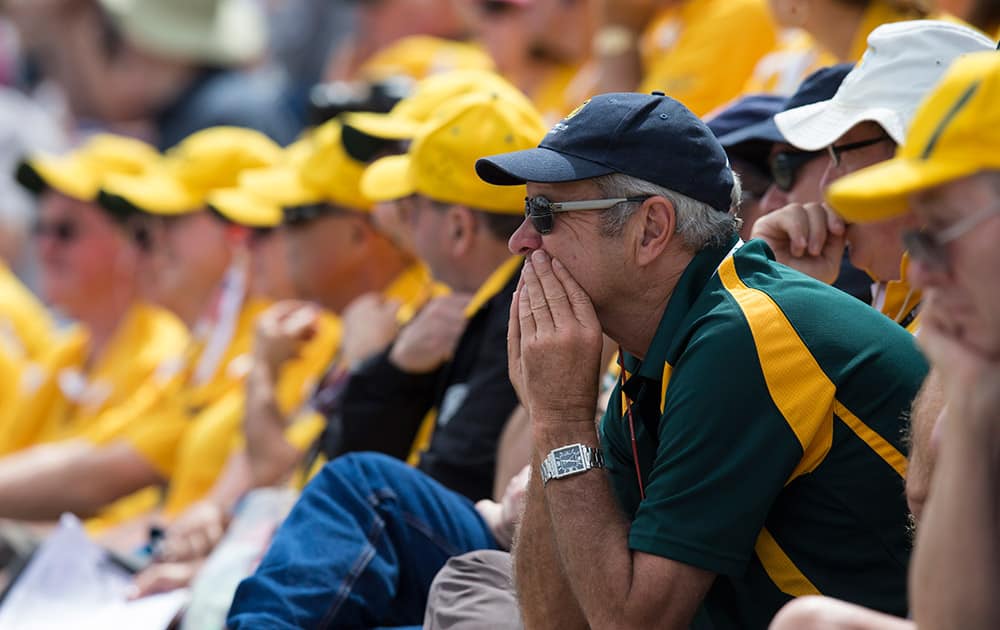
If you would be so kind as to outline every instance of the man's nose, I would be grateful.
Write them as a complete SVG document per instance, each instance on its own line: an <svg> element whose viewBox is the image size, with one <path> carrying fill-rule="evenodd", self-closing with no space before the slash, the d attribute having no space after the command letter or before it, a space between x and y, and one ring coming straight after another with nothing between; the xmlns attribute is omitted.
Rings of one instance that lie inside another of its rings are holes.
<svg viewBox="0 0 1000 630"><path fill-rule="evenodd" d="M542 244L541 236L528 219L525 219L511 237L508 244L511 252L519 255L526 256L536 250L541 248Z"/></svg>

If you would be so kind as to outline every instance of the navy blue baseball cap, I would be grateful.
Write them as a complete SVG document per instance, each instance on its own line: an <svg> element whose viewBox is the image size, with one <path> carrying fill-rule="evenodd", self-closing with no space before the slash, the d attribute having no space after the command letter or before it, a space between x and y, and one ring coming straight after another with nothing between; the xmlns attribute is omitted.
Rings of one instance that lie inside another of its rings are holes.
<svg viewBox="0 0 1000 630"><path fill-rule="evenodd" d="M768 172L767 162L773 142L762 140L745 141L730 145L723 141L727 136L761 123L771 121L774 115L783 110L788 98L783 96L764 94L755 94L739 98L717 114L707 120L706 123L719 140L732 161L738 158L747 161L763 174Z"/></svg>
<svg viewBox="0 0 1000 630"><path fill-rule="evenodd" d="M634 93L612 93L595 96L554 126L543 139L537 148L481 158L476 162L476 172L484 181L496 185L520 185L527 182L556 183L576 181L617 173L628 175L683 194L723 212L729 212L734 179L725 151L707 126L680 102L657 92L650 95Z"/></svg>
<svg viewBox="0 0 1000 630"><path fill-rule="evenodd" d="M819 69L807 77L801 84L796 92L786 102L783 111L794 109L806 105L829 100L835 95L844 79L855 66L850 63L844 63ZM776 125L773 115L767 119L741 129L737 129L720 137L720 141L724 147L731 147L745 142L760 141L773 143L786 142L785 138Z"/></svg>

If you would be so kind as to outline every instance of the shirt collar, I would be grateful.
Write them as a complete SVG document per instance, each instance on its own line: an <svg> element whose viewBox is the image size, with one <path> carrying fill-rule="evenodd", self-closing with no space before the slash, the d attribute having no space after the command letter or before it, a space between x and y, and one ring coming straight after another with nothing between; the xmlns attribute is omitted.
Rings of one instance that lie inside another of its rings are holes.
<svg viewBox="0 0 1000 630"><path fill-rule="evenodd" d="M719 247L709 247L696 254L681 276L671 295L657 330L644 358L638 368L639 375L652 380L660 380L668 351L677 334L681 331L681 325L711 277L715 274L721 262L732 252L738 241L738 237L734 235L726 245ZM631 362L627 361L626 365L636 366L637 358L627 355Z"/></svg>

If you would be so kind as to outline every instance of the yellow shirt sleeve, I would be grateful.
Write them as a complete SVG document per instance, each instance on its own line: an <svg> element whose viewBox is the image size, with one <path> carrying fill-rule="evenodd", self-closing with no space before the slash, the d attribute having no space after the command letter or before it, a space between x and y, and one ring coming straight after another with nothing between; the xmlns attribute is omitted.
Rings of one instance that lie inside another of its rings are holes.
<svg viewBox="0 0 1000 630"><path fill-rule="evenodd" d="M184 434L177 450L175 468L171 477L164 512L174 516L207 494L224 468L233 449L235 437L240 433L245 406L244 390L240 388L231 392L204 410L191 420L188 430Z"/></svg>
<svg viewBox="0 0 1000 630"><path fill-rule="evenodd" d="M703 116L740 95L757 62L776 46L776 30L764 0L691 0L672 13L665 13L661 19L655 22L644 37L645 60L644 77L638 92L660 91L682 102L697 115Z"/></svg>
<svg viewBox="0 0 1000 630"><path fill-rule="evenodd" d="M5 353L17 360L28 360L37 359L48 350L55 339L55 331L51 317L43 304L14 274L6 265L0 262L0 353Z"/></svg>

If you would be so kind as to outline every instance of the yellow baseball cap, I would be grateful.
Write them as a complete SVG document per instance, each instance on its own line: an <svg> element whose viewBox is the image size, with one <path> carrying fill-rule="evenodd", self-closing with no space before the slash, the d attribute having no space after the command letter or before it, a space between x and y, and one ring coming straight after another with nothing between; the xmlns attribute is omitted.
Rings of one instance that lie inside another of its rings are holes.
<svg viewBox="0 0 1000 630"><path fill-rule="evenodd" d="M352 133L358 132L368 137L385 140L411 140L422 124L446 103L465 94L476 92L497 92L516 100L521 98L525 103L529 100L514 86L495 72L479 69L466 69L445 72L427 77L417 84L412 94L401 101L387 114L364 112L346 113L343 118L345 145L351 150Z"/></svg>
<svg viewBox="0 0 1000 630"><path fill-rule="evenodd" d="M403 38L378 51L363 64L359 70L359 78L369 82L376 82L400 75L420 79L436 73L459 69L477 69L492 70L496 67L492 58L484 48L478 44L445 39L424 35L416 35Z"/></svg>
<svg viewBox="0 0 1000 630"><path fill-rule="evenodd" d="M307 135L285 149L282 162L274 166L244 170L239 177L239 188L244 190L249 194L263 201L267 201L279 208L312 204L322 202L324 196L322 190L308 185L302 177L302 169L314 152L315 144L312 135Z"/></svg>
<svg viewBox="0 0 1000 630"><path fill-rule="evenodd" d="M232 221L253 227L274 227L282 222L284 208L326 203L345 209L364 212L370 210L371 202L360 193L360 180L364 170L364 164L351 159L342 148L340 123L334 120L322 125L285 149L282 162L274 166L244 170L240 173L238 187L212 192L208 198L208 205Z"/></svg>
<svg viewBox="0 0 1000 630"><path fill-rule="evenodd" d="M253 228L272 228L282 224L282 207L241 187L213 190L207 197L206 204L226 219L237 224Z"/></svg>
<svg viewBox="0 0 1000 630"><path fill-rule="evenodd" d="M147 213L168 216L187 214L203 209L212 190L237 187L239 174L246 169L268 166L278 163L282 155L281 147L261 133L250 129L235 127L213 127L193 134L168 151L158 164L137 176L110 176L105 181L100 192L110 198L120 198L132 206Z"/></svg>
<svg viewBox="0 0 1000 630"><path fill-rule="evenodd" d="M867 222L885 220L908 212L908 196L919 191L972 175L983 170L1000 169L1000 52L982 52L965 56L956 61L917 112L905 141L894 159L859 171L836 181L827 190L827 200L836 211L850 222Z"/></svg>
<svg viewBox="0 0 1000 630"><path fill-rule="evenodd" d="M98 134L93 136L77 149L65 155L40 154L32 155L21 162L17 171L17 179L27 189L39 193L49 188L82 201L95 201L103 179L113 174L140 174L157 162L160 156L154 147L137 139L111 134Z"/></svg>
<svg viewBox="0 0 1000 630"><path fill-rule="evenodd" d="M383 158L373 163L365 172L362 181L362 192L373 201L389 201L419 194L436 200L502 214L522 214L524 209L525 186L496 186L480 180L475 171L475 163L482 156L533 148L545 134L546 130L540 115L531 104L500 93L472 93L457 99L419 129L407 154Z"/></svg>
<svg viewBox="0 0 1000 630"><path fill-rule="evenodd" d="M312 148L301 165L300 176L303 184L307 189L320 191L323 201L345 209L359 211L370 211L373 202L361 191L361 181L366 165L350 157L345 150L342 140L342 130L340 122L334 119L316 128L311 135Z"/></svg>

